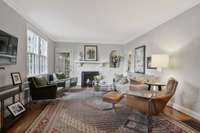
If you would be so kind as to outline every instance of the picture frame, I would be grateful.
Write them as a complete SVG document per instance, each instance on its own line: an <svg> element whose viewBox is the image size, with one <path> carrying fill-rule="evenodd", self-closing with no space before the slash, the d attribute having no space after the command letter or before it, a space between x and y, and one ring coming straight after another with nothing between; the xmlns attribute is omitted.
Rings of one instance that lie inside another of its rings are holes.
<svg viewBox="0 0 200 133"><path fill-rule="evenodd" d="M128 55L128 60L127 64L128 62L127 72L130 72L131 71L132 59L132 54L130 52Z"/></svg>
<svg viewBox="0 0 200 133"><path fill-rule="evenodd" d="M11 72L11 76L13 84L14 85L18 85L22 84L22 82L20 72L13 72L12 74Z"/></svg>
<svg viewBox="0 0 200 133"><path fill-rule="evenodd" d="M21 114L26 111L26 109L21 102L17 102L13 104L12 104L7 107L11 114L15 117L19 116Z"/></svg>
<svg viewBox="0 0 200 133"><path fill-rule="evenodd" d="M144 46L146 45L135 48L134 64L134 69L135 73L138 73L145 74L145 60L146 56L145 58L146 54L146 46Z"/></svg>
<svg viewBox="0 0 200 133"><path fill-rule="evenodd" d="M84 60L87 61L97 61L98 57L97 56L97 46L95 45L84 45Z"/></svg>
<svg viewBox="0 0 200 133"><path fill-rule="evenodd" d="M147 57L147 69L158 69L156 67L152 67L151 65L152 57L150 56L151 57Z"/></svg>

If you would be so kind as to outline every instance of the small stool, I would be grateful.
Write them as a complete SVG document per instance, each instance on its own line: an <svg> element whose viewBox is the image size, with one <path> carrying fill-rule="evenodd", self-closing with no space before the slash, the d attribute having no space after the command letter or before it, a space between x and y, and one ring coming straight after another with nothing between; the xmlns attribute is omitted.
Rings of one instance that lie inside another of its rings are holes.
<svg viewBox="0 0 200 133"><path fill-rule="evenodd" d="M123 94L122 94L118 92L113 91L111 92L106 93L103 97L103 101L106 102L111 103L112 104L112 108L106 109L103 110L109 110L114 109L115 110L116 109L115 104L119 103L123 97Z"/></svg>

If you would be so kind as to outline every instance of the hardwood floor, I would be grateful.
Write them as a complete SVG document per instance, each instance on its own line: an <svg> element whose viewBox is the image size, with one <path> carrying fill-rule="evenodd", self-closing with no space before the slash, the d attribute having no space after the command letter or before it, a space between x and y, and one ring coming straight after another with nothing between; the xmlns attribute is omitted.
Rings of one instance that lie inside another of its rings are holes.
<svg viewBox="0 0 200 133"><path fill-rule="evenodd" d="M193 119L191 117L181 112L176 110L171 107L167 106L164 110L163 112L168 116L173 118L178 121L183 121Z"/></svg>
<svg viewBox="0 0 200 133"><path fill-rule="evenodd" d="M31 124L35 119L40 114L47 104L47 102L42 102L44 103L39 102L41 103L34 103L31 105L31 109L26 112L23 117L16 122L16 124L14 124L11 128L7 130L7 133L21 133L25 132L25 131Z"/></svg>

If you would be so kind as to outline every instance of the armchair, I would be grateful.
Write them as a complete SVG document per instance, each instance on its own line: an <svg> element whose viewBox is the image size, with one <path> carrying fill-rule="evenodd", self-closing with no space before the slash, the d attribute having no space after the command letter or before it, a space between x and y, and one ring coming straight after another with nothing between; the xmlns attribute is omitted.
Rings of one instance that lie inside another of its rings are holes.
<svg viewBox="0 0 200 133"><path fill-rule="evenodd" d="M170 78L168 81L166 88L166 89L161 92L157 92L160 93L156 96L151 96L151 98L147 99L148 98L134 96L130 95L127 95L127 102L128 106L133 108L137 110L146 114L148 119L148 128L149 130L151 120L151 116L155 115L159 115L159 113L161 113L167 104L168 102L175 93L178 83L174 78ZM132 120L127 120L130 121L134 121Z"/></svg>
<svg viewBox="0 0 200 133"><path fill-rule="evenodd" d="M44 81L42 84L38 82L36 77L30 77L28 78L30 89L30 93L32 97L33 100L46 99L55 99L57 95L57 91L58 91L62 90L58 88L56 84L48 84L47 81Z"/></svg>
<svg viewBox="0 0 200 133"><path fill-rule="evenodd" d="M157 115L161 112L162 112L168 102L175 93L178 83L175 79L172 78L168 81L165 92L162 92L159 96L153 97L149 100L148 100L144 98L131 96L127 96L127 101L129 106L134 108L142 112L153 115Z"/></svg>

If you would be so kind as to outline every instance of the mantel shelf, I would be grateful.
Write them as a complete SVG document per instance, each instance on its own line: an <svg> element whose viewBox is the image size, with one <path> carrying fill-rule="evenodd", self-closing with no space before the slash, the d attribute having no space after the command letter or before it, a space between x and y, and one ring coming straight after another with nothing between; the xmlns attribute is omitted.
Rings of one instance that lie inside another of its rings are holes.
<svg viewBox="0 0 200 133"><path fill-rule="evenodd" d="M74 62L81 65L79 66L83 66L83 64L98 64L102 66L103 66L109 62L103 61L76 61Z"/></svg>

